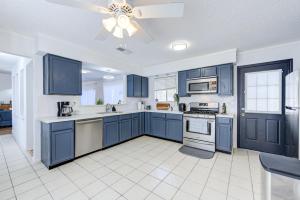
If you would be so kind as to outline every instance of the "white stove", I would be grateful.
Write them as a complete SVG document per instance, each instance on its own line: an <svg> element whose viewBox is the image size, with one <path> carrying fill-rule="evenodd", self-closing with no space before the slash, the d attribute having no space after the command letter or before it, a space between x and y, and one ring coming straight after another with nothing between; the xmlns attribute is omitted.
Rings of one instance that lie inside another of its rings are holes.
<svg viewBox="0 0 300 200"><path fill-rule="evenodd" d="M184 128L183 143L184 145L205 150L215 152L215 121L216 115L219 111L219 103L207 103L191 102L190 105L190 111L184 112Z"/></svg>

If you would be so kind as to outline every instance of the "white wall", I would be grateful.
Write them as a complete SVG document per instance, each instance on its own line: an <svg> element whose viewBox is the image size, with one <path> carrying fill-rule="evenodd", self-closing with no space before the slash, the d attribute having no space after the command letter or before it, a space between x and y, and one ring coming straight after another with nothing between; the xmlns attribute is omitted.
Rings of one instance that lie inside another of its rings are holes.
<svg viewBox="0 0 300 200"><path fill-rule="evenodd" d="M12 78L11 73L1 72L0 73L0 105L2 101L3 102L6 104L10 103L9 102L12 98Z"/></svg>

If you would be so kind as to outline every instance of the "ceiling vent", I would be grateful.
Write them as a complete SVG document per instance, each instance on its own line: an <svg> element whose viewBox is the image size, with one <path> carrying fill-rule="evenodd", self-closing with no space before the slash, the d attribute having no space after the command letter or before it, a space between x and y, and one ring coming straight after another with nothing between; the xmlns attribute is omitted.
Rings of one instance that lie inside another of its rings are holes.
<svg viewBox="0 0 300 200"><path fill-rule="evenodd" d="M119 47L117 48L116 49L116 50L124 54L129 55L133 53L131 50L123 48L124 47Z"/></svg>

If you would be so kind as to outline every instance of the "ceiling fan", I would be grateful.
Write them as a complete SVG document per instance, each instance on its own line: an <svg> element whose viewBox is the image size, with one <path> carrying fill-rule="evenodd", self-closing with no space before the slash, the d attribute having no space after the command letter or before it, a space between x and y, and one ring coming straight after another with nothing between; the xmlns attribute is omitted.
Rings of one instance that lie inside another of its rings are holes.
<svg viewBox="0 0 300 200"><path fill-rule="evenodd" d="M149 5L132 7L126 0L99 0L102 1L106 1L108 6L102 6L96 3L91 3L85 0L46 0L49 2L57 4L79 8L107 15L110 15L110 17L103 19L102 23L106 31L98 34L97 38L104 40L108 35L108 33L112 33L113 36L119 38L130 37L139 31L143 38L146 42L150 42L152 39L147 33L138 23L135 19L163 18L183 17L184 9L184 3L170 3Z"/></svg>

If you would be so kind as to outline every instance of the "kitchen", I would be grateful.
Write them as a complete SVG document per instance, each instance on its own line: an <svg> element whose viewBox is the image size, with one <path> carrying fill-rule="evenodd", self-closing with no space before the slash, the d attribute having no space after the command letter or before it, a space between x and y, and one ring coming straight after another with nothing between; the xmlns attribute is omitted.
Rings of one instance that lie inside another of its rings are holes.
<svg viewBox="0 0 300 200"><path fill-rule="evenodd" d="M213 199L283 199L287 196L298 199L299 160L298 83L299 56L300 46L296 23L298 3L291 2L286 5L279 2L270 9L267 2L221 2L217 3L208 1L173 3L178 12L172 12L175 17L163 20L151 19L143 23L143 13L133 9L137 24L132 20L131 25L125 26L127 18L123 15L119 18L103 18L102 23L107 35L99 35L94 24L99 21L99 12L108 12L103 16L111 14L100 3L102 10L96 10L81 1L48 1L23 3L18 0L14 2L4 2L4 17L10 17L5 9L16 13L15 18L22 22L26 19L34 28L30 31L19 24L14 26L0 22L0 27L8 27L14 31L0 31L1 51L28 57L33 60L32 73L32 128L32 155L27 155L28 149L20 147L16 135L0 137L1 169L0 195L5 199L157 199L173 199L177 200L194 199L208 200ZM132 4L143 9L147 7L145 2L136 3L127 1L126 5L119 2L113 5L125 6L123 12L131 11ZM37 23L28 12L33 9L41 14L40 22L45 19L50 23ZM142 32L145 27L151 27L153 36L140 43L138 39L146 37ZM124 35L117 31L115 20L124 22ZM202 23L208 30L204 32L186 22ZM254 11L268 26L263 27L253 16ZM275 14L282 10L288 15L281 19ZM7 41L18 41L18 48ZM276 39L265 33L272 30ZM245 26L245 20L249 21L250 31ZM232 16L224 13L228 9L232 10ZM178 19L179 13L184 13L183 19ZM188 34L186 30L195 30L196 37L192 31ZM238 19L244 13L245 19ZM55 11L56 16L49 17ZM269 15L276 19L270 20Z"/></svg>

